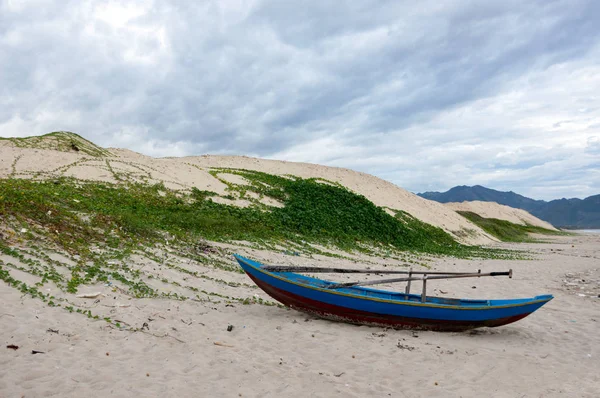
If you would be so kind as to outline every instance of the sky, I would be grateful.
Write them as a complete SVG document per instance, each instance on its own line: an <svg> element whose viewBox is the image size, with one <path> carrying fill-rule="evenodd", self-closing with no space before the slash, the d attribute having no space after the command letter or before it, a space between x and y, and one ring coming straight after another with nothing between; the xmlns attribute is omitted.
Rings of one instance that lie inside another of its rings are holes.
<svg viewBox="0 0 600 398"><path fill-rule="evenodd" d="M126 148L155 157L219 154L242 155L343 167L376 175L413 192L444 191L456 185L480 185L545 200L600 195L600 1L591 0L373 1L314 1L256 0L180 1L0 0L0 137L21 137L70 130L104 147Z"/></svg>

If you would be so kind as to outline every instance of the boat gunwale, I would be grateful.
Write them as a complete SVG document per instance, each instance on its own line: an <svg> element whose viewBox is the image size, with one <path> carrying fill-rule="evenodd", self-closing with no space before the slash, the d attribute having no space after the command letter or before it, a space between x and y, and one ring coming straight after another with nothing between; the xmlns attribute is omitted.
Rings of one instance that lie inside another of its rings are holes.
<svg viewBox="0 0 600 398"><path fill-rule="evenodd" d="M511 308L547 302L554 298L552 295L542 295L534 297L515 299L506 299L509 300L527 300L522 302L502 305L494 305L489 302L492 300L483 300L488 302L488 305L472 306L467 306L448 304L439 304L407 301L400 298L393 300L360 295L312 286L308 284L297 282L273 272L268 271L249 263L251 260L239 255L234 254L237 260L242 262L258 272L282 281L288 283L308 289L317 291L356 299L365 300L398 305L423 307L456 310L472 310L487 311L495 309ZM388 294L403 294L400 292L389 292L381 290L361 287L351 287L351 289L356 289L380 292L385 292ZM303 275L289 272L288 274L299 275ZM316 277L311 279L321 280ZM455 299L459 301L464 299ZM256 261L257 264L262 264Z"/></svg>

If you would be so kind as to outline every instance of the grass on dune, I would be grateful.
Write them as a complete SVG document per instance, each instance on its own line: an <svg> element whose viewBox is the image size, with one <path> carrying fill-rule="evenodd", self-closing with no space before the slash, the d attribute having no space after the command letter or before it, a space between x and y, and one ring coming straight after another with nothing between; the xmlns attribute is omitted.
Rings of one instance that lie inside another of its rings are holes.
<svg viewBox="0 0 600 398"><path fill-rule="evenodd" d="M233 272L242 272L238 267L231 267L226 260L204 256L196 250L204 239L214 241L245 241L279 250L283 247L294 245L310 253L324 253L309 244L337 247L347 251L358 251L402 258L406 253L463 257L498 258L513 258L519 254L513 251L485 249L461 245L441 229L422 222L402 211L395 211L394 217L364 197L327 181L276 176L252 171L227 169L226 172L244 177L248 185L229 184L226 197L249 200L253 206L243 208L214 202L216 193L194 189L187 191L171 191L161 184L153 185L122 182L117 184L83 181L70 178L37 181L29 179L0 179L0 251L6 258L0 261L0 279L27 294L41 299L51 305L68 305L68 299L44 293L42 287L51 282L64 293L76 293L80 285L114 282L124 288L131 297L162 297L176 299L189 295L204 299L215 297L245 303L251 302L251 298L227 296L163 277L161 284L179 289L179 293L157 286L151 270L141 271L128 266L127 259L133 255L143 255L158 264L163 264L176 273L184 272L197 278L230 285L231 281L216 279L158 258L152 248L162 251L166 246L180 255L210 267ZM30 273L40 279L34 286L13 278L12 269ZM269 207L259 200L266 197L278 201L283 207ZM70 259L67 263L52 259L46 249Z"/></svg>
<svg viewBox="0 0 600 398"><path fill-rule="evenodd" d="M119 184L85 182L64 178L51 181L38 181L19 179L0 180L0 216L13 218L24 226L31 225L38 226L46 232L46 236L67 250L85 253L93 242L114 247L141 242L149 243L163 239L166 234L183 241L196 241L200 238L212 240L285 241L331 244L346 249L359 249L365 245L376 245L423 253L468 256L481 251L457 243L443 230L424 223L400 211L395 218L363 197L338 186L321 183L313 179L287 178L245 170L234 171L249 180L251 184L237 189L248 191L283 202L283 207L255 207L243 208L212 202L210 193L194 189L189 193L170 191L161 185Z"/></svg>
<svg viewBox="0 0 600 398"><path fill-rule="evenodd" d="M96 157L111 156L110 151L100 147L93 143L74 133L65 131L56 131L45 135L20 138L13 137L9 138L0 137L0 141L9 141L15 146L21 148L27 148L46 149L64 152L80 152L90 156Z"/></svg>
<svg viewBox="0 0 600 398"><path fill-rule="evenodd" d="M465 217L488 233L505 242L532 242L537 241L529 235L531 234L556 235L564 235L567 234L561 231L556 231L532 225L521 225L512 223L508 221L492 218L485 218L475 213L466 211L458 211L458 213Z"/></svg>

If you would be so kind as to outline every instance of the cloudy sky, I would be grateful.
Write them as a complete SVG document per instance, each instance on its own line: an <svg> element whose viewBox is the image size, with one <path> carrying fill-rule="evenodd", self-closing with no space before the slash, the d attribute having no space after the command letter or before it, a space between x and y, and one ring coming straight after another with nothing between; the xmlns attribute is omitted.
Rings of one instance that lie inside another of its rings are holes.
<svg viewBox="0 0 600 398"><path fill-rule="evenodd" d="M373 1L313 1L255 0L176 1L0 0L0 137L20 137L60 130L73 131L103 146L128 148L152 156L175 156L209 154L237 154L345 167L374 174L412 191L447 190L453 186L479 184L501 190L511 190L538 199L587 196L600 193L600 1L590 0Z"/></svg>

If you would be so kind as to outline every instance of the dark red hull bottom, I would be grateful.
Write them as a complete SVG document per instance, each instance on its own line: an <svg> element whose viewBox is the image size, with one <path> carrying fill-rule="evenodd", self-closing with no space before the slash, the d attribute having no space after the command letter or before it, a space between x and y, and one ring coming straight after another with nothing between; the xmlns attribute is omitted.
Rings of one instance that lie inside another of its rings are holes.
<svg viewBox="0 0 600 398"><path fill-rule="evenodd" d="M485 321L464 321L438 320L415 318L409 318L392 315L377 314L329 304L302 297L274 287L260 280L249 275L260 288L272 297L283 304L297 310L309 313L327 319L363 325L380 326L398 329L412 329L446 331L462 331L480 327L497 327L515 322L525 317L531 313L504 318Z"/></svg>

